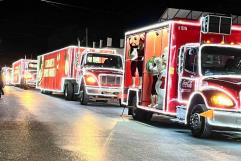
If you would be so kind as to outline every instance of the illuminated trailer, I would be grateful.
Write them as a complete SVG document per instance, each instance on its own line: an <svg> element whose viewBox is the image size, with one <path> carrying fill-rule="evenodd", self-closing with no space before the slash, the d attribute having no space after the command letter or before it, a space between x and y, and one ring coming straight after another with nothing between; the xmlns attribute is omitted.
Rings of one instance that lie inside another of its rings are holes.
<svg viewBox="0 0 241 161"><path fill-rule="evenodd" d="M24 59L20 59L12 64L12 84L16 86L17 86L24 88L35 88L36 84L37 65L37 60Z"/></svg>
<svg viewBox="0 0 241 161"><path fill-rule="evenodd" d="M119 95L121 91L122 79L123 72L122 65L122 57L113 50L111 49L102 49L90 48L74 46L69 46L64 48L45 54L38 56L38 75L37 88L41 89L41 93L50 93L54 92L63 93L66 100L73 100L79 96L81 104L86 104L90 101L104 101L121 99Z"/></svg>
<svg viewBox="0 0 241 161"><path fill-rule="evenodd" d="M129 107L129 113L135 120L146 121L151 119L154 113L169 116L174 118L173 120L184 123L190 127L193 136L198 137L208 137L212 130L221 128L221 130L232 128L238 131L241 127L241 32L241 25L232 25L232 17L213 15L206 15L199 20L176 19L141 28L136 30L130 31L125 34L124 76L122 98L122 103Z"/></svg>
<svg viewBox="0 0 241 161"><path fill-rule="evenodd" d="M2 73L4 84L7 85L7 86L12 84L12 68L8 67L3 67L2 69Z"/></svg>

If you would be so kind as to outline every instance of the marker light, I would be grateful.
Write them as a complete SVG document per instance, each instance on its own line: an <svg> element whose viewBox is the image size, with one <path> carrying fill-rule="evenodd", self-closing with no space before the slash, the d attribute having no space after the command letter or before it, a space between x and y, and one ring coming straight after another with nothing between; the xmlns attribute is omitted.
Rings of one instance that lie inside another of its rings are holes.
<svg viewBox="0 0 241 161"><path fill-rule="evenodd" d="M86 75L85 77L85 81L86 85L98 85L97 78L94 76L90 75Z"/></svg>
<svg viewBox="0 0 241 161"><path fill-rule="evenodd" d="M220 107L233 107L234 105L233 101L226 95L222 94L215 94L217 95L213 95L211 98L211 101L212 105Z"/></svg>

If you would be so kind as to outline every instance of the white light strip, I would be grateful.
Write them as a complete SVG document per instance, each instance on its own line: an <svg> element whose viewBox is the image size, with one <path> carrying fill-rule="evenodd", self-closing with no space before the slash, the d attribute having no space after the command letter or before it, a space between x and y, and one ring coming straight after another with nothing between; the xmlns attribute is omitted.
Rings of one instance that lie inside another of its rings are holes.
<svg viewBox="0 0 241 161"><path fill-rule="evenodd" d="M121 104L126 105L127 107L127 102L125 102L124 94L125 88L125 82L126 76L125 72L126 60L126 52L127 46L126 48L127 40L126 42L127 37L125 34L125 39L124 44L125 42L124 46L124 50L123 54L124 52L123 59L123 77L122 84L121 89L122 87L121 100Z"/></svg>
<svg viewBox="0 0 241 161"><path fill-rule="evenodd" d="M136 34L142 32L143 32L157 28L162 28L160 27L168 26L170 24L188 25L195 26L201 26L200 22L199 21L195 22L190 22L183 20L169 20L171 21L167 21L159 23L158 23L151 25L141 28L129 31L124 34L127 35Z"/></svg>

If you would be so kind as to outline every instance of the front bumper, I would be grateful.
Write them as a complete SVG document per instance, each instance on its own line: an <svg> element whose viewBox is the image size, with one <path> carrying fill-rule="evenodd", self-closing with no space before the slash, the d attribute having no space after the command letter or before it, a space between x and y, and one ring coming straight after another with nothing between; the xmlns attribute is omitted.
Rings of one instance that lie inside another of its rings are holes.
<svg viewBox="0 0 241 161"><path fill-rule="evenodd" d="M121 88L119 87L115 88L101 87L86 87L86 91L89 96L97 96L104 97L117 98L119 95L121 91Z"/></svg>
<svg viewBox="0 0 241 161"><path fill-rule="evenodd" d="M214 115L213 119L208 119L208 124L214 127L220 128L222 129L226 128L237 129L241 130L241 114L240 112L236 112L220 111L214 111Z"/></svg>
<svg viewBox="0 0 241 161"><path fill-rule="evenodd" d="M26 85L29 87L35 87L36 85L36 81L29 81L25 83L27 84Z"/></svg>

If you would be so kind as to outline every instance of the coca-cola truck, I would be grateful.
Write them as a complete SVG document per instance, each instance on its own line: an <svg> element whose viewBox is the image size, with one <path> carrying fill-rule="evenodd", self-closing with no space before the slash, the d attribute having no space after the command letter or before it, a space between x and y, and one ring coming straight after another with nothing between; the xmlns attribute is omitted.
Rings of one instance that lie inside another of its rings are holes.
<svg viewBox="0 0 241 161"><path fill-rule="evenodd" d="M24 88L35 88L36 84L37 65L37 60L25 59L21 59L17 61L15 61L12 65L12 84L16 86L18 86Z"/></svg>
<svg viewBox="0 0 241 161"><path fill-rule="evenodd" d="M231 17L221 15L207 15L198 20L176 19L159 23L125 33L124 78L122 97L122 103L129 107L129 113L134 119L144 121L150 120L154 113L162 115L169 116L174 120L189 126L194 137L205 137L209 135L211 131L217 129L222 130L226 129L239 130L241 127L241 33L241 25L233 25ZM156 72L153 71L156 67Z"/></svg>
<svg viewBox="0 0 241 161"><path fill-rule="evenodd" d="M73 46L70 46L51 52L38 56L38 75L37 86L41 91L43 93L51 93L55 92L64 94L66 100L74 100L79 97L80 103L86 105L90 101L102 101L106 102L109 100L120 100L120 96L122 81L123 70L122 63L122 56L116 53L115 50L109 49L100 49L83 47Z"/></svg>

